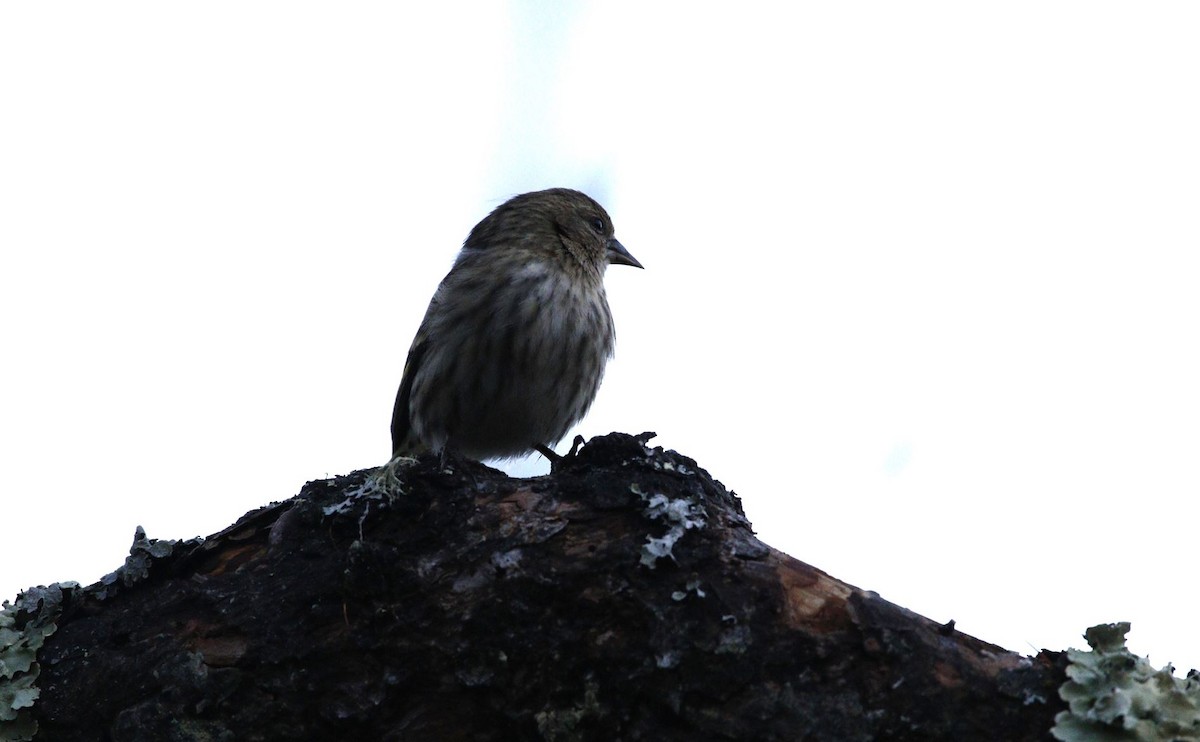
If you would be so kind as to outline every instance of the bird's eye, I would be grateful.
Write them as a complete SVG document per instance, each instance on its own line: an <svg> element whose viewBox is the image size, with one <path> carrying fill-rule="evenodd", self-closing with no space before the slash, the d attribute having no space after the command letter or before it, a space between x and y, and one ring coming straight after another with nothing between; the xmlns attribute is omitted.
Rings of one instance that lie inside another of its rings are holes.
<svg viewBox="0 0 1200 742"><path fill-rule="evenodd" d="M598 217L593 217L590 221L590 226L598 233L603 234L605 230L604 227L605 227L604 223L602 219Z"/></svg>

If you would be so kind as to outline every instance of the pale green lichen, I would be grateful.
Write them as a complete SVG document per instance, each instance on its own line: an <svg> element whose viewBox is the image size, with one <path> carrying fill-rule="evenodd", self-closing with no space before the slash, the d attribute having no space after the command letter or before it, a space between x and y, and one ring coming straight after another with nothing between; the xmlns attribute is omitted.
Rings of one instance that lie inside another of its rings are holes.
<svg viewBox="0 0 1200 742"><path fill-rule="evenodd" d="M1181 742L1200 739L1200 674L1193 670L1184 678L1175 677L1171 665L1157 671L1146 659L1133 654L1125 647L1125 636L1131 625L1126 622L1095 626L1087 630L1085 637L1092 651L1068 650L1069 665L1066 672L1069 679L1060 689L1060 695L1070 709L1058 714L1051 733L1057 739L1071 742L1089 740L1120 742Z"/></svg>
<svg viewBox="0 0 1200 742"><path fill-rule="evenodd" d="M6 600L0 613L0 742L24 742L32 739L37 730L37 724L32 715L32 709L40 694L36 684L40 671L36 656L47 638L54 633L65 602L80 588L76 582L64 582L45 587L31 588L23 592L11 604ZM104 600L116 592L140 582L148 577L155 561L168 557L179 548L194 547L202 543L202 539L190 539L186 541L150 539L138 525L125 565L84 590L91 600Z"/></svg>
<svg viewBox="0 0 1200 742"><path fill-rule="evenodd" d="M404 481L400 475L417 463L417 459L404 456L397 456L368 476L362 484L347 491L347 496L340 502L324 507L323 511L326 516L338 515L348 512L362 499L391 503L405 494Z"/></svg>
<svg viewBox="0 0 1200 742"><path fill-rule="evenodd" d="M651 519L665 521L669 527L667 533L660 537L647 536L647 542L642 546L640 563L653 569L659 559L666 557L674 558L672 551L674 546L688 530L702 528L706 523L706 513L703 507L686 498L672 499L662 494L652 494L641 491L637 484L632 484L630 490L641 497L647 504L646 513Z"/></svg>
<svg viewBox="0 0 1200 742"><path fill-rule="evenodd" d="M154 561L170 556L180 541L172 539L152 539L147 536L145 531L140 525L135 528L135 536L123 568L121 579L124 585L131 586L147 578Z"/></svg>
<svg viewBox="0 0 1200 742"><path fill-rule="evenodd" d="M89 596L98 600L105 600L121 590L132 586L148 578L152 567L156 561L169 557L178 549L195 547L203 543L203 538L194 538L184 541L169 539L158 539L148 538L142 526L136 526L133 543L122 567L102 577L99 582L89 586L86 590Z"/></svg>
<svg viewBox="0 0 1200 742"><path fill-rule="evenodd" d="M534 714L540 736L547 742L572 742L585 738L588 717L597 717L603 713L603 708L598 701L598 684L590 678L585 681L584 696L581 702L569 708L547 709Z"/></svg>
<svg viewBox="0 0 1200 742"><path fill-rule="evenodd" d="M702 598L706 597L706 593L702 588L702 582L696 577L694 577L686 583L684 590L679 590L672 592L671 597L676 602L681 601L687 598L688 594L695 594L697 598Z"/></svg>
<svg viewBox="0 0 1200 742"><path fill-rule="evenodd" d="M0 742L28 742L37 733L37 723L32 717L32 708L39 695L36 681L40 673L37 655L47 637L54 634L64 599L79 587L77 583L69 582L43 587L32 588L19 594L14 603L4 601L0 614Z"/></svg>

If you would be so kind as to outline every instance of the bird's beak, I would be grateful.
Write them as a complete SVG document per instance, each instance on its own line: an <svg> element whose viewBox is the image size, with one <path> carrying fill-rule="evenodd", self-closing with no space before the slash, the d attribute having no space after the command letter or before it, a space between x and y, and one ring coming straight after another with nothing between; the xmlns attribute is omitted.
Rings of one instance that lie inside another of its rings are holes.
<svg viewBox="0 0 1200 742"><path fill-rule="evenodd" d="M643 268L640 262L630 254L626 248L615 238L609 240L606 253L609 264L616 264L632 266L638 268Z"/></svg>

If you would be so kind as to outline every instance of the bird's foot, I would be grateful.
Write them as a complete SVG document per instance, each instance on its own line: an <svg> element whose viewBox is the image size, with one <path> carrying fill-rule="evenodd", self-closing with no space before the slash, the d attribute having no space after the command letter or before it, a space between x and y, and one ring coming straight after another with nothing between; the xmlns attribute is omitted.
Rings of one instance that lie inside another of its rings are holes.
<svg viewBox="0 0 1200 742"><path fill-rule="evenodd" d="M559 471L577 456L579 448L584 442L584 437L578 434L574 439L571 447L567 454L563 455L558 454L548 447L544 445L538 444L534 446L535 450L549 460L551 467L551 474Z"/></svg>

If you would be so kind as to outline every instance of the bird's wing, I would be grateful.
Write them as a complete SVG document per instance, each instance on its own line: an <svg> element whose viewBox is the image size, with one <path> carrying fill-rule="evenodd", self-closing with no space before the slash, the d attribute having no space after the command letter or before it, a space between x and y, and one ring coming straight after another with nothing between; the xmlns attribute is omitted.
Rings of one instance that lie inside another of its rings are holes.
<svg viewBox="0 0 1200 742"><path fill-rule="evenodd" d="M413 381L420 367L428 345L427 339L423 332L419 332L409 351L395 403L391 427L393 446L393 456L402 454L410 456L423 448L411 427L410 400Z"/></svg>

